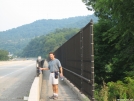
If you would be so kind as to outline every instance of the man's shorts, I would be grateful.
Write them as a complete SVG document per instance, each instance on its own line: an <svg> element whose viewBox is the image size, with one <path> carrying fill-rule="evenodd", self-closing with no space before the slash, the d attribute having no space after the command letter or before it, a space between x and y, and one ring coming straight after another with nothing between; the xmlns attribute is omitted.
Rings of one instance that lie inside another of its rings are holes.
<svg viewBox="0 0 134 101"><path fill-rule="evenodd" d="M50 84L58 84L58 79L59 78L55 79L55 73L50 73L49 80Z"/></svg>

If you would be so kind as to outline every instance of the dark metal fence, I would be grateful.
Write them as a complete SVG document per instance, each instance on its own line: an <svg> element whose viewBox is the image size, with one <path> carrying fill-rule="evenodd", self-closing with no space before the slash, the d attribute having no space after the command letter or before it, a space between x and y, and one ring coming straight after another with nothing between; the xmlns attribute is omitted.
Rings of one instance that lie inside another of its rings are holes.
<svg viewBox="0 0 134 101"><path fill-rule="evenodd" d="M57 58L61 61L64 71L64 76L68 78L80 91L82 93L83 93L88 96L91 101L92 101L96 100L94 98L94 53L93 46L94 48L93 37L93 24L92 20L82 29L74 36L60 47L55 51L56 58Z"/></svg>

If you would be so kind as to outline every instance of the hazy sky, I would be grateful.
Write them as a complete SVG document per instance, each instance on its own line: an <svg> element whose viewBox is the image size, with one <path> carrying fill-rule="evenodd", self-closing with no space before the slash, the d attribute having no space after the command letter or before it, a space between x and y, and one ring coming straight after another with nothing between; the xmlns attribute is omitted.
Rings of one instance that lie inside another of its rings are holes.
<svg viewBox="0 0 134 101"><path fill-rule="evenodd" d="M87 10L86 6L85 5L82 1L83 0L0 0L0 31L3 31L20 26L26 24L28 24L40 19L59 19L71 17L87 15L93 14L93 12Z"/></svg>

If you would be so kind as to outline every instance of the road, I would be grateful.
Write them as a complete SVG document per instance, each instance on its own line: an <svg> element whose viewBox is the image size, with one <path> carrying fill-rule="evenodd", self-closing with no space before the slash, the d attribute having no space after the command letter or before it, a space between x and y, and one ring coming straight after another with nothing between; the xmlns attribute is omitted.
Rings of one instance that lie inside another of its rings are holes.
<svg viewBox="0 0 134 101"><path fill-rule="evenodd" d="M0 62L0 101L24 101L24 96L28 96L30 91L30 89L36 75L36 70L35 65L36 67L36 61L32 60L27 60L23 61L19 61L5 62Z"/></svg>

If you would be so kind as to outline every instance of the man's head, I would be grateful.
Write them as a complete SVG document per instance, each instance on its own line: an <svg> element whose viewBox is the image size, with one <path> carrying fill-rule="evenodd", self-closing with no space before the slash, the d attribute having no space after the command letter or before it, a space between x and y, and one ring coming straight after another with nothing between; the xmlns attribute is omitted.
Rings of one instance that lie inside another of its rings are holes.
<svg viewBox="0 0 134 101"><path fill-rule="evenodd" d="M49 56L52 61L55 57L53 52L50 52L49 55Z"/></svg>

